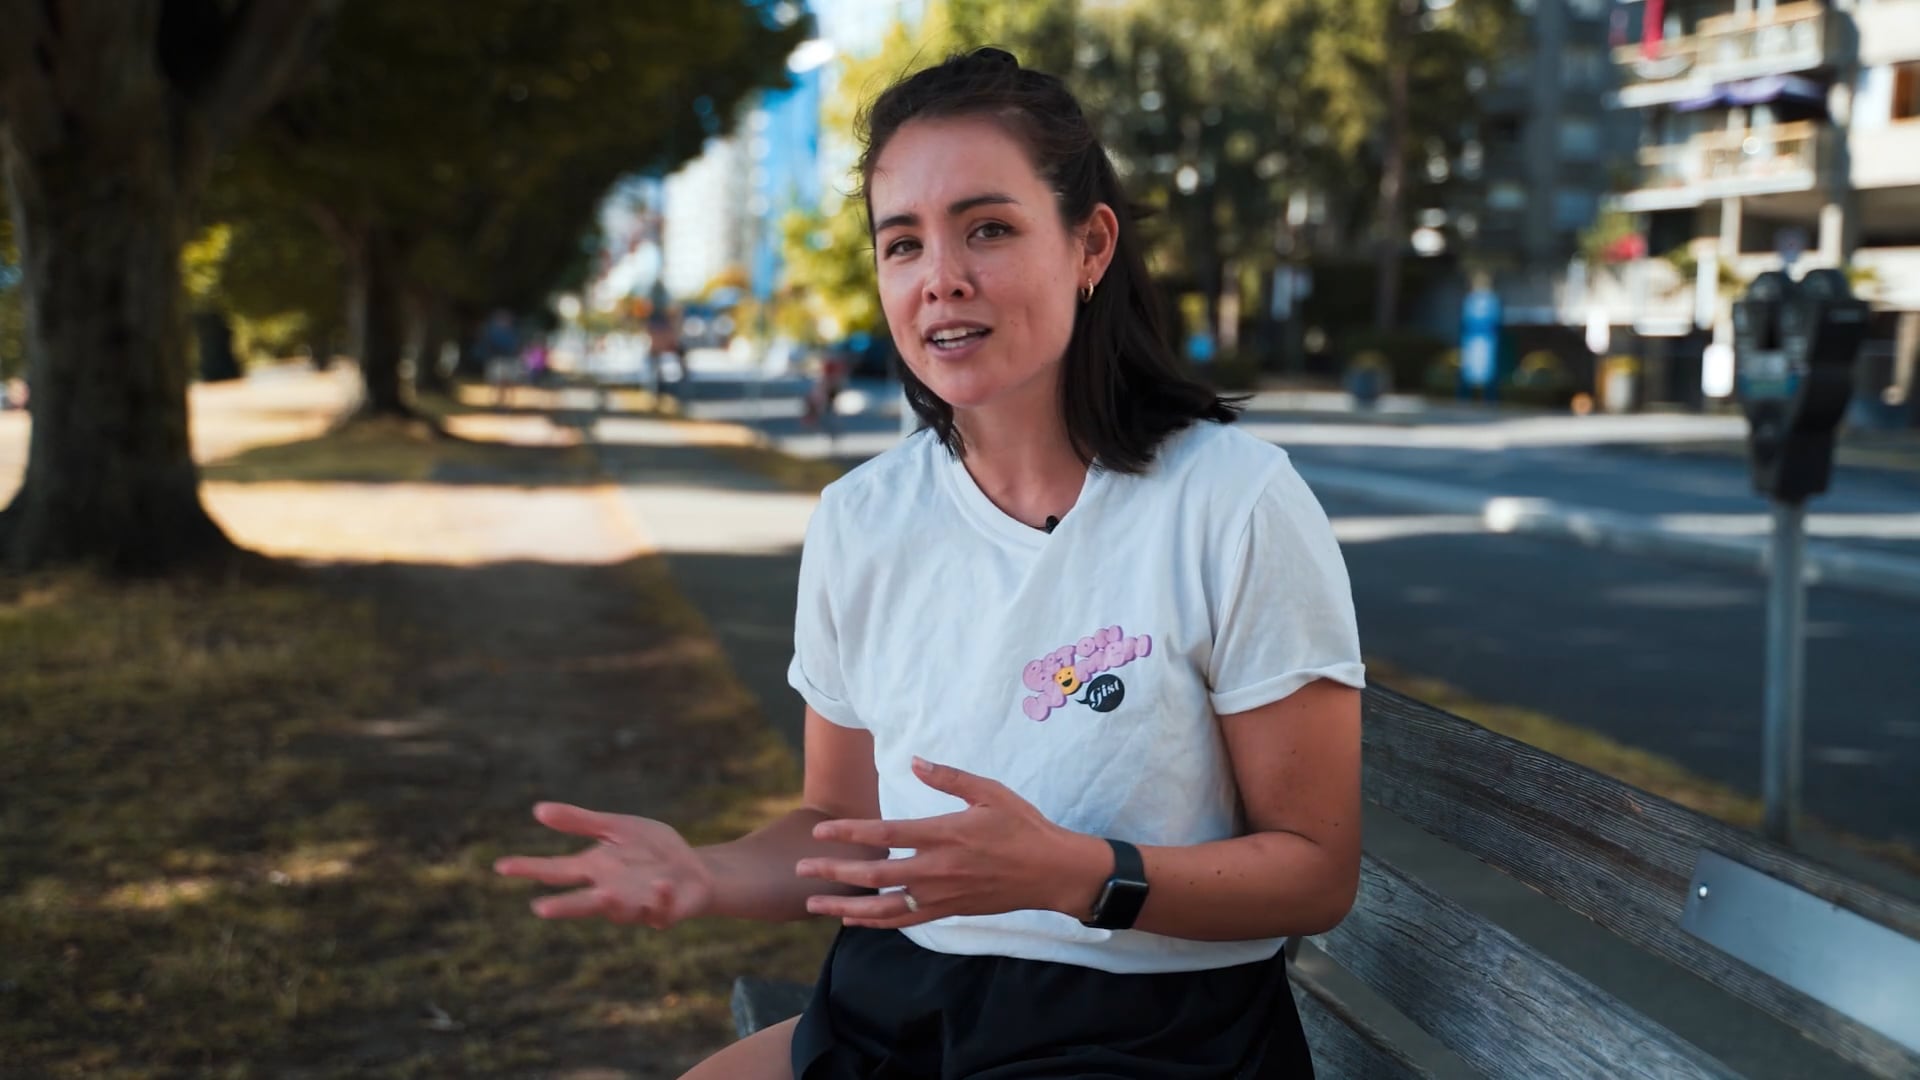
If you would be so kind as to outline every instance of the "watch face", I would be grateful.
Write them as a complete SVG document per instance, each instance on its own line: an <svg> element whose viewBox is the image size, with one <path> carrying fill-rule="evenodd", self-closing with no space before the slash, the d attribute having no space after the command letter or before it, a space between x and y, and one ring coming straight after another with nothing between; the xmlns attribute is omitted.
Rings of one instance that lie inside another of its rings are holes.
<svg viewBox="0 0 1920 1080"><path fill-rule="evenodd" d="M1096 903L1089 925L1104 929L1126 929L1131 928L1145 902L1149 890L1145 882L1111 877L1103 888Z"/></svg>
<svg viewBox="0 0 1920 1080"><path fill-rule="evenodd" d="M1115 858L1115 869L1104 884L1086 924L1099 929L1128 929L1132 927L1147 897L1148 885L1144 878L1144 868L1139 850L1129 843L1110 838L1106 841L1112 846Z"/></svg>

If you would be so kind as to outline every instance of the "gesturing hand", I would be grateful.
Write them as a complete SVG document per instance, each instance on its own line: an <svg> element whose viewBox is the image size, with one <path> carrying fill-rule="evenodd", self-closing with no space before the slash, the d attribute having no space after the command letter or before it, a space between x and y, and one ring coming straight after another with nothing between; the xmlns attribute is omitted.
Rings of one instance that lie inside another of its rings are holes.
<svg viewBox="0 0 1920 1080"><path fill-rule="evenodd" d="M847 925L890 929L911 926L954 915L985 915L1032 908L1067 910L1078 879L1069 869L1087 861L1087 838L1058 826L1001 783L948 766L931 764L914 758L914 773L924 784L967 801L965 810L930 818L903 820L836 820L819 823L812 832L817 839L916 851L905 859L862 860L810 858L797 863L797 874L868 888L903 886L905 891L853 896L817 895L808 899L808 911L841 918Z"/></svg>
<svg viewBox="0 0 1920 1080"><path fill-rule="evenodd" d="M713 899L712 873L675 829L652 819L596 812L561 803L540 803L533 808L536 819L556 831L598 840L595 845L577 854L553 857L510 856L497 860L493 868L503 876L529 878L552 886L581 886L573 891L541 897L532 903L534 913L543 918L601 917L619 923L640 923L663 930L685 919L702 914Z"/></svg>

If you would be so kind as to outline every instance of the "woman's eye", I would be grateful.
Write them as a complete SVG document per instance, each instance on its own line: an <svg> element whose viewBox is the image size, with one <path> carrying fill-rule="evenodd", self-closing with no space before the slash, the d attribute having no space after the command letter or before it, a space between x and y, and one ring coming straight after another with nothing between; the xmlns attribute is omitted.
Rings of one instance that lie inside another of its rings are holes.
<svg viewBox="0 0 1920 1080"><path fill-rule="evenodd" d="M916 245L916 241L902 238L888 244L885 249L885 254L890 257L910 252Z"/></svg>
<svg viewBox="0 0 1920 1080"><path fill-rule="evenodd" d="M986 239L994 239L1008 235L1011 231L1006 225L996 222L989 222L981 225L976 231L976 235Z"/></svg>

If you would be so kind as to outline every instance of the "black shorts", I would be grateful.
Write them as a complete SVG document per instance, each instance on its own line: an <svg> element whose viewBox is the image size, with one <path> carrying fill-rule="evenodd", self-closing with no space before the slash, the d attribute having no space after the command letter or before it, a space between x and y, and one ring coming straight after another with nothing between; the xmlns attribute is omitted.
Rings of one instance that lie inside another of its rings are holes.
<svg viewBox="0 0 1920 1080"><path fill-rule="evenodd" d="M1115 974L1071 964L991 956L957 956L924 949L897 931L843 927L832 946L809 1004L792 1035L792 1061L795 1080L1030 1080L1068 1078L1108 1080L1292 1080L1313 1077L1311 1061L1286 976L1284 957L1225 968L1160 974Z"/></svg>

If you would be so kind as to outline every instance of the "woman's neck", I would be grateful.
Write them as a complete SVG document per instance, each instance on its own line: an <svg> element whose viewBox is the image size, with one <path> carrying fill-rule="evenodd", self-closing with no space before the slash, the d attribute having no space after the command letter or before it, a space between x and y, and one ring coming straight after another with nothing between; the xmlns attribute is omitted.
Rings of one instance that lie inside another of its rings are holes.
<svg viewBox="0 0 1920 1080"><path fill-rule="evenodd" d="M1077 499L1088 470L1075 451L1057 400L1022 403L1023 407L970 410L956 418L964 444L964 463L981 492L1006 514L1030 526L1041 527L1047 517L1063 517Z"/></svg>

